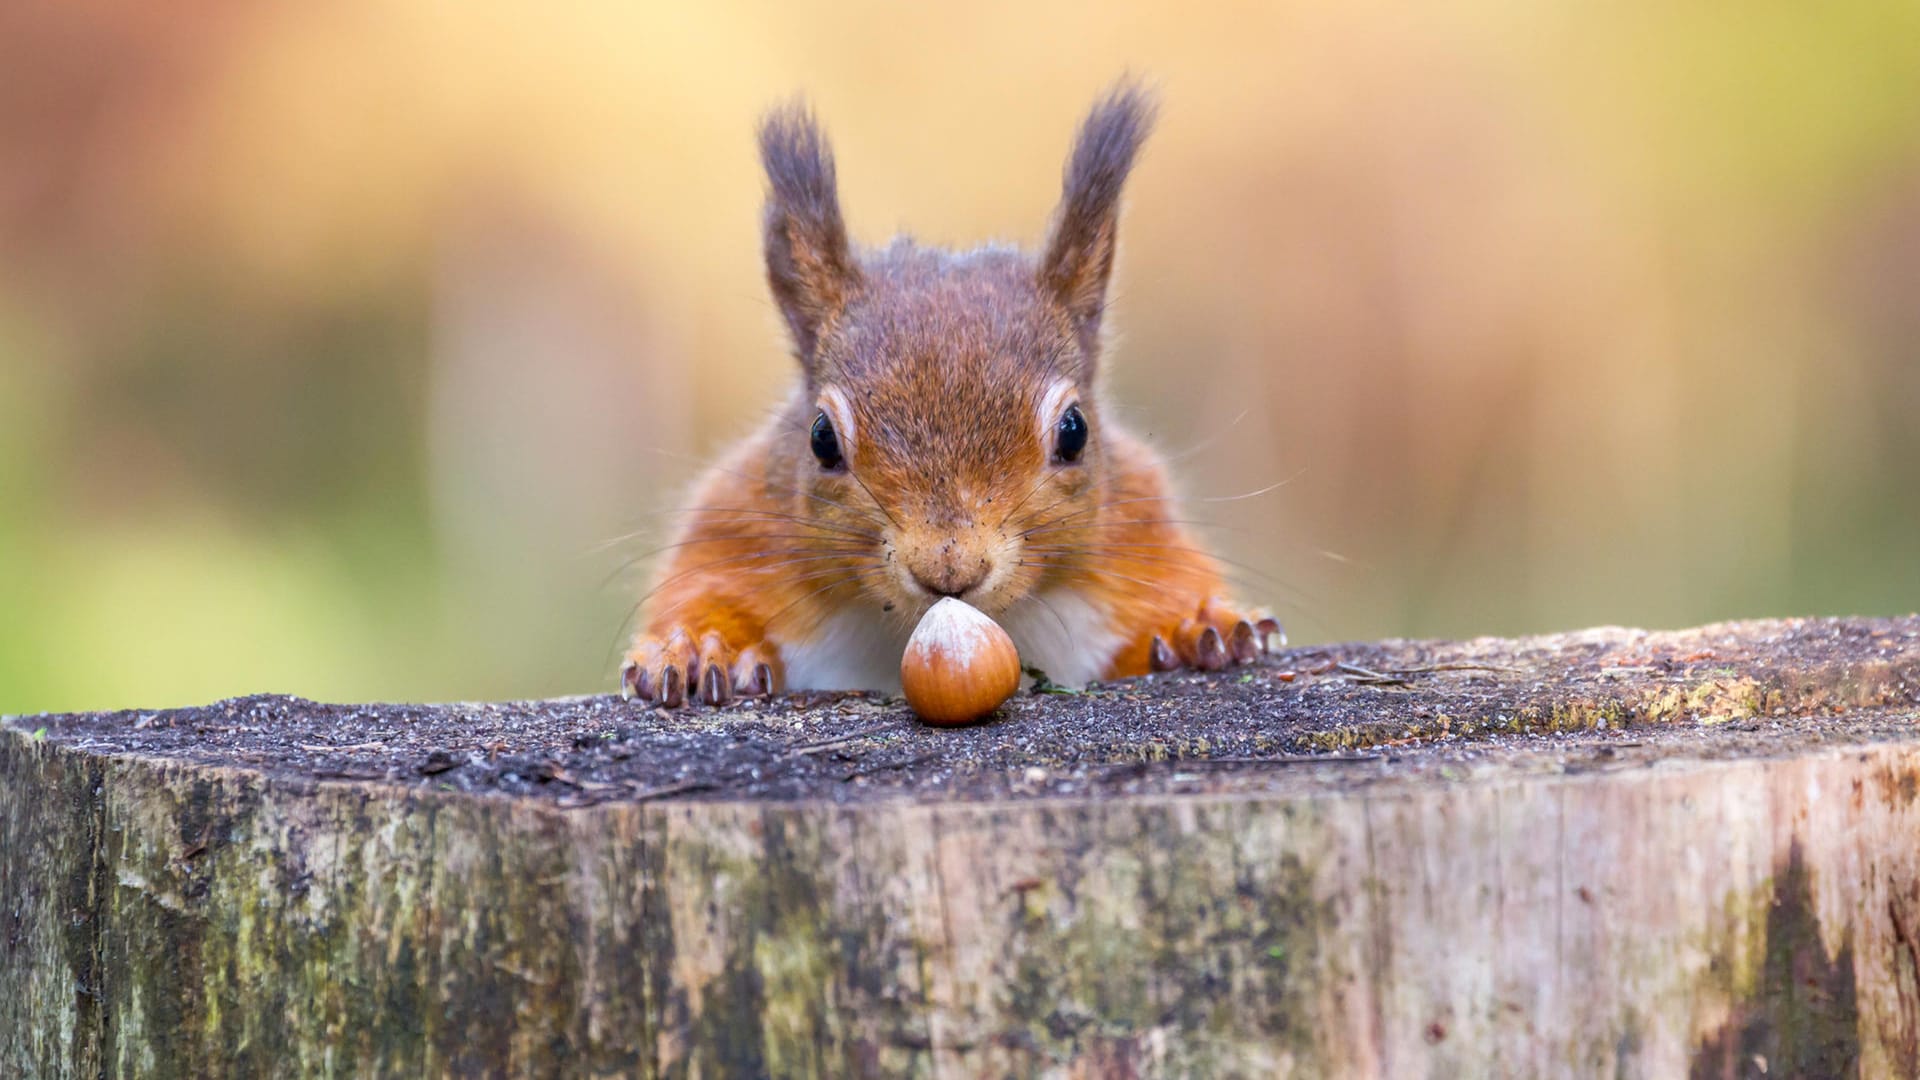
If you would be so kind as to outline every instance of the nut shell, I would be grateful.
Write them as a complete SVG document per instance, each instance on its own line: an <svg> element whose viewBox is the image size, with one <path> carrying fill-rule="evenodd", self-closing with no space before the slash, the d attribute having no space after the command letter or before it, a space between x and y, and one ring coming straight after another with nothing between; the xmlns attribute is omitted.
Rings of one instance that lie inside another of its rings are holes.
<svg viewBox="0 0 1920 1080"><path fill-rule="evenodd" d="M935 725L957 725L976 720L993 711L1018 689L1021 673L1017 651L1009 635L989 617L964 602L950 597L942 599L927 611L908 642L901 664L901 682L909 705L922 720Z"/></svg>

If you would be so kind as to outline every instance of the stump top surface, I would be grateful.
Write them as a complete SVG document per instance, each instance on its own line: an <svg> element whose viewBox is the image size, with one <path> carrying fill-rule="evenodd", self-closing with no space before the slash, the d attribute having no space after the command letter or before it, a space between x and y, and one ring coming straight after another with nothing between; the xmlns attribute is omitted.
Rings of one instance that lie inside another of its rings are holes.
<svg viewBox="0 0 1920 1080"><path fill-rule="evenodd" d="M1920 617L1742 621L1668 633L1611 628L1518 639L1394 641L1299 648L1223 673L1166 675L1098 685L1077 693L1021 693L987 722L955 730L921 726L901 702L867 695L811 695L667 713L605 695L530 702L430 705L325 705L287 696L244 697L193 708L6 718L4 738L42 739L74 751L231 767L296 781L374 781L420 789L529 797L566 806L668 799L859 801L900 798L946 801L1175 793L1249 793L1354 787L1397 781L1627 768L1663 760L1792 755L1823 747L1920 738Z"/></svg>

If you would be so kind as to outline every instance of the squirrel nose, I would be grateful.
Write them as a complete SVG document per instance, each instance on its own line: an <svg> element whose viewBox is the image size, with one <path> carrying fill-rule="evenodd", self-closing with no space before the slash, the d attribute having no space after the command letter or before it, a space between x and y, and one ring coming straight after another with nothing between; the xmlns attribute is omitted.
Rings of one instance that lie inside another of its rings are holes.
<svg viewBox="0 0 1920 1080"><path fill-rule="evenodd" d="M954 566L951 562L946 562L929 574L915 569L913 576L922 587L937 595L947 597L961 597L982 582L986 575L985 566L968 569Z"/></svg>
<svg viewBox="0 0 1920 1080"><path fill-rule="evenodd" d="M949 543L929 551L926 558L912 560L909 565L913 578L922 588L938 596L961 597L984 581L988 575L989 564L986 558L964 552Z"/></svg>

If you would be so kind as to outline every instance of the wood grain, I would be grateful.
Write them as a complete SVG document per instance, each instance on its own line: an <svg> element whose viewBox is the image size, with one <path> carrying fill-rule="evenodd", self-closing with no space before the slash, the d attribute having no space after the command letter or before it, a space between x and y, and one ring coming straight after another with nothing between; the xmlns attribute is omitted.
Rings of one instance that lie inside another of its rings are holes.
<svg viewBox="0 0 1920 1080"><path fill-rule="evenodd" d="M1917 1076L1920 1063L1920 619L1861 622L1865 653L1797 666L1763 662L1781 624L1739 624L1666 637L1619 630L1460 647L1481 663L1523 670L1512 693L1552 676L1557 648L1668 655L1699 635L1746 643L1738 664L1699 670L1662 719L1617 720L1610 753L1586 735L1428 733L1426 743L1372 751L1395 759L1275 765L1285 780L1187 792L1176 778L1196 761L1140 764L1168 775L1146 789L944 795L906 787L838 801L703 793L567 807L553 798L438 790L431 781L337 780L120 748L104 752L59 723L17 719L0 731L0 1075L45 1077L335 1075L845 1076L850 1075ZM1416 719L1424 689L1416 681L1375 727L1325 733L1327 746L1382 745ZM1502 733L1499 695L1481 715L1452 717L1449 727ZM1734 707L1771 720L1767 732L1729 730Z"/></svg>

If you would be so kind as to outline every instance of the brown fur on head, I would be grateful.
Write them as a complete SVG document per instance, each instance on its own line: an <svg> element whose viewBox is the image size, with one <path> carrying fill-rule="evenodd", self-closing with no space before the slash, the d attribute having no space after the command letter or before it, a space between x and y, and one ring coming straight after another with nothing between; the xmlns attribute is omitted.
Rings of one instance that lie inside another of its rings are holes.
<svg viewBox="0 0 1920 1080"><path fill-rule="evenodd" d="M795 493L795 514L848 531L878 527L885 572L865 579L867 589L909 617L948 594L997 615L1046 582L1050 560L1030 554L1024 534L1036 528L1093 523L1105 488L1107 446L1095 394L1101 318L1113 262L1120 191L1152 121L1152 104L1142 89L1124 83L1095 105L1079 130L1050 236L1038 258L1007 247L948 253L903 240L856 257L840 214L831 152L812 117L798 105L776 112L763 123L759 140L770 187L765 219L765 253L770 287L786 321L805 380L774 456L792 470L781 478ZM1087 437L1077 455L1060 454L1070 409L1082 419ZM824 423L841 458L816 456Z"/></svg>

